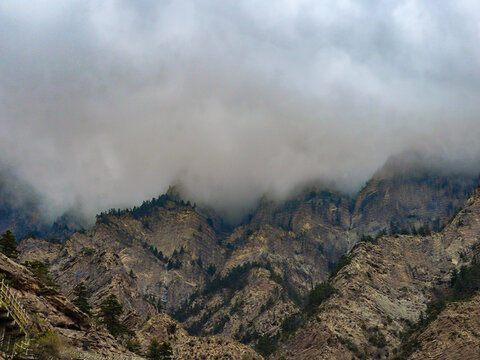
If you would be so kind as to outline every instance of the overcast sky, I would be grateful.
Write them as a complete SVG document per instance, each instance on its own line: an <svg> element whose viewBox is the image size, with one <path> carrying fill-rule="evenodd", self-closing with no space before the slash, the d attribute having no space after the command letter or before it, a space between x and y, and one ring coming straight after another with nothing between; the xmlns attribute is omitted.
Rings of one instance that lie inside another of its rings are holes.
<svg viewBox="0 0 480 360"><path fill-rule="evenodd" d="M480 146L480 2L472 0L388 1L170 1L6 0L0 2L0 165L7 166L44 196L55 214L77 204L91 214L110 207L130 206L165 191L171 183L183 183L188 196L234 213L247 208L264 192L281 197L298 184L317 179L335 180L343 190L355 190L391 155L411 148L461 161L477 157Z"/></svg>

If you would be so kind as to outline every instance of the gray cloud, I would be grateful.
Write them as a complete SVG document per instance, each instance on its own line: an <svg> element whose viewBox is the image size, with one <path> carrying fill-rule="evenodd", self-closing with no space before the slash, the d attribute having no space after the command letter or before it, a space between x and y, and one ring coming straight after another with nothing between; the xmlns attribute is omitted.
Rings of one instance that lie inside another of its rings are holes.
<svg viewBox="0 0 480 360"><path fill-rule="evenodd" d="M413 148L454 161L475 159L479 153L480 37L480 5L473 1L388 1L379 3L368 1L201 1L61 1L20 0L0 3L0 162L14 168L17 175L26 180L52 204L52 216L79 203L89 214L111 207L129 206L165 191L171 183L181 182L191 198L216 206L231 215L247 209L265 191L281 198L300 183L317 179L333 180L349 192L359 187L390 155Z"/></svg>

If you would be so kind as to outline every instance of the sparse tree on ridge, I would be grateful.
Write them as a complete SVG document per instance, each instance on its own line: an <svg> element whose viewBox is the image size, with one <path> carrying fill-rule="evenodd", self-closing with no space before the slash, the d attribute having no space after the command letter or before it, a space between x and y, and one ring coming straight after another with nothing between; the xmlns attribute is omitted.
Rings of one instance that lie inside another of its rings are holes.
<svg viewBox="0 0 480 360"><path fill-rule="evenodd" d="M17 244L15 236L10 230L8 230L1 236L0 241L0 251L8 257L13 259L17 259L19 253L17 249Z"/></svg>
<svg viewBox="0 0 480 360"><path fill-rule="evenodd" d="M116 295L112 294L105 299L101 302L100 307L100 311L98 315L109 331L113 335L116 337L120 335L128 332L128 330L124 324L120 320L120 316L123 312L123 306L117 299Z"/></svg>
<svg viewBox="0 0 480 360"><path fill-rule="evenodd" d="M158 341L159 340L153 339L150 344L147 354L147 359L152 360L173 360L173 352L170 344L165 342L161 343L160 345Z"/></svg>
<svg viewBox="0 0 480 360"><path fill-rule="evenodd" d="M76 305L80 310L89 315L91 315L91 306L88 302L88 298L90 294L84 283L85 282L80 282L75 286L74 290L73 290L76 297L72 302L72 303Z"/></svg>

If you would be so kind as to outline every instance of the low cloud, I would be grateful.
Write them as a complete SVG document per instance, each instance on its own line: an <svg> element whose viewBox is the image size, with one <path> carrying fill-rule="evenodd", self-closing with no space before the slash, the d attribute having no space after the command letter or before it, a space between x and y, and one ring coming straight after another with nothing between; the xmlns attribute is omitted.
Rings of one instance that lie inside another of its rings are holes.
<svg viewBox="0 0 480 360"><path fill-rule="evenodd" d="M32 185L48 201L51 217L77 205L90 215L110 207L131 206L167 190L170 184L181 182L189 198L214 206L233 217L247 210L264 192L280 198L300 184L318 179L334 181L345 191L355 191L393 154L412 149L468 164L477 158L480 150L479 96L480 92L480 5L472 1L425 2L412 0L381 3L341 1L335 2L185 1L165 2L147 1L20 1L0 3L0 163L14 170L15 175Z"/></svg>

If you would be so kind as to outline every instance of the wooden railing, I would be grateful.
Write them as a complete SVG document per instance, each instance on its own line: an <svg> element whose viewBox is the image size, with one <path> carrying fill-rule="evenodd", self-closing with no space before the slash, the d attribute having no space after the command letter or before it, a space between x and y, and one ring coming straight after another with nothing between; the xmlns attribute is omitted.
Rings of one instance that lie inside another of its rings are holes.
<svg viewBox="0 0 480 360"><path fill-rule="evenodd" d="M25 310L18 300L18 298L12 292L8 286L2 278L0 285L0 301L2 306L7 310L9 314L25 335L28 335L27 329L27 325L29 321L28 317Z"/></svg>
<svg viewBox="0 0 480 360"><path fill-rule="evenodd" d="M22 353L28 355L28 349L30 345L29 334L27 330L29 322L28 316L25 310L14 293L10 290L9 286L5 282L3 278L0 283L0 306L5 309L24 335L24 339L20 342L16 342L13 351L15 354Z"/></svg>
<svg viewBox="0 0 480 360"><path fill-rule="evenodd" d="M24 335L24 340L16 342L13 348L13 354L23 354L23 357L29 359L34 359L29 353L30 339L28 329L29 320L28 315L16 296L5 282L3 278L0 283L0 307L4 308L8 313L10 317L20 329ZM65 353L78 359L87 360L142 360L144 359L136 356L115 355L106 357L86 352L81 352L73 349L65 352Z"/></svg>

